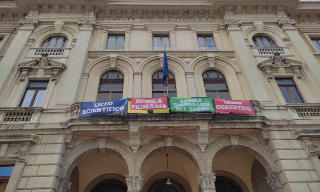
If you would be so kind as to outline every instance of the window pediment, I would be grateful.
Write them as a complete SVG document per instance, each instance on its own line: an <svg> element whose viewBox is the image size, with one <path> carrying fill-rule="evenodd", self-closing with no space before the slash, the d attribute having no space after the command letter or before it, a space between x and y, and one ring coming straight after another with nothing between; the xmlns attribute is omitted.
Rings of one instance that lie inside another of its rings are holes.
<svg viewBox="0 0 320 192"><path fill-rule="evenodd" d="M279 53L275 53L273 57L264 61L259 63L258 66L266 75L267 79L273 78L274 75L278 75L279 74L281 75L293 73L299 78L301 78L302 77L301 70L302 63L299 61L292 59L281 57Z"/></svg>
<svg viewBox="0 0 320 192"><path fill-rule="evenodd" d="M60 74L66 69L66 65L63 63L49 58L47 54L43 54L41 58L37 59L35 59L21 63L19 64L20 76L20 81L24 81L30 71L33 71L37 73L40 69L41 70L45 71L45 74L47 74L51 75L52 80L58 81Z"/></svg>

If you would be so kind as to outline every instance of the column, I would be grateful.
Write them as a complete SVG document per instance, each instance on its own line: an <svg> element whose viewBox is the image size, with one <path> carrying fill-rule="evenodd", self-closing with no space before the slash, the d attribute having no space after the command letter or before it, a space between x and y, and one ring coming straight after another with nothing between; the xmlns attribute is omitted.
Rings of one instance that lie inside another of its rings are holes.
<svg viewBox="0 0 320 192"><path fill-rule="evenodd" d="M304 61L319 84L320 82L320 77L319 73L320 69L320 64L316 58L310 50L308 46L301 37L298 31L295 26L297 22L293 21L283 20L284 21L279 21L278 23L283 29L286 33L295 47L298 51Z"/></svg>
<svg viewBox="0 0 320 192"><path fill-rule="evenodd" d="M140 173L140 175L126 175L126 179L128 190L126 191L131 192L140 192L142 189L143 181L143 177Z"/></svg>
<svg viewBox="0 0 320 192"><path fill-rule="evenodd" d="M135 98L139 98L141 97L141 93L142 87L141 88L142 78L142 72L134 72L134 78L133 97Z"/></svg>
<svg viewBox="0 0 320 192"><path fill-rule="evenodd" d="M170 37L169 41L170 39L170 48L171 50L175 50L176 48L176 46L175 35L173 27L171 30L170 28L170 34L169 39Z"/></svg>
<svg viewBox="0 0 320 192"><path fill-rule="evenodd" d="M75 100L79 84L82 74L83 69L87 61L88 47L91 36L95 23L95 21L82 20L77 23L80 25L80 28L76 44L71 54L69 59L69 63L63 75L63 84L61 84L59 96L57 100L57 105L70 105L77 101Z"/></svg>
<svg viewBox="0 0 320 192"><path fill-rule="evenodd" d="M28 40L34 29L38 24L38 20L23 19L19 23L21 26L16 36L8 49L7 54L6 53L0 63L0 101L3 100L3 97L6 91L10 85L14 77L9 77L12 70ZM7 84L4 83L7 82Z"/></svg>
<svg viewBox="0 0 320 192"><path fill-rule="evenodd" d="M194 76L194 72L187 72L185 73L187 82L188 90L189 97L197 97L197 93L196 89Z"/></svg>
<svg viewBox="0 0 320 192"><path fill-rule="evenodd" d="M125 35L124 50L129 50L130 48L130 33L131 29L129 28L127 28L126 31Z"/></svg>
<svg viewBox="0 0 320 192"><path fill-rule="evenodd" d="M242 32L240 28L241 22L242 21L227 21L225 22L228 32L231 36L235 49L235 51L239 58L243 69L243 73L245 74L247 82L251 90L250 90L253 98L249 99L254 99L260 101L268 102L272 101L267 90L267 85L265 84L263 76L262 77L261 72L257 66L257 61L254 56L252 51L248 46L244 39Z"/></svg>
<svg viewBox="0 0 320 192"><path fill-rule="evenodd" d="M200 174L198 178L198 184L199 184L201 188L201 192L216 192L215 185L216 177L214 172L210 174Z"/></svg>

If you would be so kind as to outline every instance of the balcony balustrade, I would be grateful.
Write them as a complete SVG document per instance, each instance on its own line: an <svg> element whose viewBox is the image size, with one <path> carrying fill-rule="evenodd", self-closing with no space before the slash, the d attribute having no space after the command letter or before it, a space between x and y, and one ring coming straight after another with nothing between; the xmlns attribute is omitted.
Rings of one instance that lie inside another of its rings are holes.
<svg viewBox="0 0 320 192"><path fill-rule="evenodd" d="M37 123L38 118L43 108L0 108L0 123L24 123Z"/></svg>
<svg viewBox="0 0 320 192"><path fill-rule="evenodd" d="M294 119L320 119L320 103L304 103L302 104L287 104L287 106L289 109Z"/></svg>

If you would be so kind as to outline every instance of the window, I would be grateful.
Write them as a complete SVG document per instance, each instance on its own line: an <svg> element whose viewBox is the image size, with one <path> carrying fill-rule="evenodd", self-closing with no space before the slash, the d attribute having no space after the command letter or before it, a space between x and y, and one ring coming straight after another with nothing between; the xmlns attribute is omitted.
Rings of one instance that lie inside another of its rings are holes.
<svg viewBox="0 0 320 192"><path fill-rule="evenodd" d="M274 40L266 36L255 36L254 38L253 36L253 41L256 47L277 47L277 46Z"/></svg>
<svg viewBox="0 0 320 192"><path fill-rule="evenodd" d="M216 48L216 46L212 36L206 35L198 35L198 41L200 50L215 50Z"/></svg>
<svg viewBox="0 0 320 192"><path fill-rule="evenodd" d="M226 192L243 192L242 188L233 180L227 177L221 176L217 176L216 179L215 183L216 189L217 191Z"/></svg>
<svg viewBox="0 0 320 192"><path fill-rule="evenodd" d="M163 73L162 71L158 71L154 73L152 79L152 96L153 98L162 97L167 95L167 91L166 86L163 85ZM174 75L170 72L168 70L168 96L171 97L175 97L177 96L176 89L175 79Z"/></svg>
<svg viewBox="0 0 320 192"><path fill-rule="evenodd" d="M28 85L27 89L22 100L20 104L20 107L41 107L42 102L47 88L48 82L46 81L31 81Z"/></svg>
<svg viewBox="0 0 320 192"><path fill-rule="evenodd" d="M101 102L122 99L123 87L124 77L122 73L118 71L112 70L105 73L101 76L99 89L98 92L98 96L97 101Z"/></svg>
<svg viewBox="0 0 320 192"><path fill-rule="evenodd" d="M319 52L320 50L320 38L313 38L311 39L313 43Z"/></svg>
<svg viewBox="0 0 320 192"><path fill-rule="evenodd" d="M203 78L205 89L207 96L207 97L214 98L223 99L230 100L229 91L226 80L223 74L219 72L214 70L210 70L203 73Z"/></svg>
<svg viewBox="0 0 320 192"><path fill-rule="evenodd" d="M69 40L65 37L61 36L54 36L50 37L43 42L42 47L43 48L66 48L68 41Z"/></svg>
<svg viewBox="0 0 320 192"><path fill-rule="evenodd" d="M169 38L167 35L161 35L157 36L154 36L154 49L157 50L162 50L166 48L166 49L170 49Z"/></svg>
<svg viewBox="0 0 320 192"><path fill-rule="evenodd" d="M13 165L10 165L6 166L0 166L0 192L4 192L6 188L11 175L14 167Z"/></svg>
<svg viewBox="0 0 320 192"><path fill-rule="evenodd" d="M280 79L276 79L276 81L279 87L281 92L287 103L304 103L304 102L298 90L296 85L293 80L294 79L288 78L282 78Z"/></svg>
<svg viewBox="0 0 320 192"><path fill-rule="evenodd" d="M123 50L124 48L124 42L125 38L124 35L108 35L108 38L107 49L114 50Z"/></svg>

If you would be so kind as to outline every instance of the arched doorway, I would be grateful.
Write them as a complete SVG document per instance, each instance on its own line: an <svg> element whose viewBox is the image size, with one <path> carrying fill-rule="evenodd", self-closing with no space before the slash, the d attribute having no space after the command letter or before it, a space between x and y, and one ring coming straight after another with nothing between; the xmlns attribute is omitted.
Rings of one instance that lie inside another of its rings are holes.
<svg viewBox="0 0 320 192"><path fill-rule="evenodd" d="M152 184L149 188L147 192L186 192L186 191L182 185L177 181L171 178L170 181L170 183L168 183L168 179L164 178L159 180L158 180Z"/></svg>
<svg viewBox="0 0 320 192"><path fill-rule="evenodd" d="M127 186L125 184L118 180L114 179L107 179L103 181L102 181L95 186L90 192L127 192Z"/></svg>
<svg viewBox="0 0 320 192"><path fill-rule="evenodd" d="M242 188L233 180L230 178L223 176L218 176L217 175L215 184L216 190L216 192L243 192Z"/></svg>

